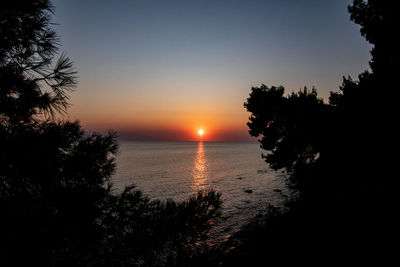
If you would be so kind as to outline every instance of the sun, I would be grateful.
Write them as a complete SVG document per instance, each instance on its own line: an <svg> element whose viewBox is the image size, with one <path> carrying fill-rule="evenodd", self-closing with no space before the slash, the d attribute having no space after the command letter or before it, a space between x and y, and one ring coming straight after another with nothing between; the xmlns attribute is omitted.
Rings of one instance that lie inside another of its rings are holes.
<svg viewBox="0 0 400 267"><path fill-rule="evenodd" d="M203 129L199 129L198 132L198 133L201 137L204 133L204 130Z"/></svg>

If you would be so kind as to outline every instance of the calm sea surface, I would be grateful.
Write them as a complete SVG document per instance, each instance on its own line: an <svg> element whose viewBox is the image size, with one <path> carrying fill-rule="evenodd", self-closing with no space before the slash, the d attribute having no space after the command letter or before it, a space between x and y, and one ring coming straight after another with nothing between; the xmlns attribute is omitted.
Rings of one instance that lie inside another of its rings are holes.
<svg viewBox="0 0 400 267"><path fill-rule="evenodd" d="M284 199L278 189L286 192L283 175L270 169L261 156L262 151L258 143L191 142L122 142L120 144L120 151L117 157L117 172L113 179L115 190L120 190L125 186L133 183L148 196L155 199L173 199L179 201L186 199L200 190L212 188L221 193L223 201L222 219L215 228L218 238L227 237L252 218L258 214L265 212L267 202L277 206L282 205Z"/></svg>

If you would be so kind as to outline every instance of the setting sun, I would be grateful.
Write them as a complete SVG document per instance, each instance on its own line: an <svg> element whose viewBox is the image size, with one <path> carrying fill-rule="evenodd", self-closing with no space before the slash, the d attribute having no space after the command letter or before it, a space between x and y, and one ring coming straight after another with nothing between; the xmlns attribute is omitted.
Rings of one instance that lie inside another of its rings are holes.
<svg viewBox="0 0 400 267"><path fill-rule="evenodd" d="M201 137L204 133L204 130L203 129L199 129L198 132L198 133Z"/></svg>

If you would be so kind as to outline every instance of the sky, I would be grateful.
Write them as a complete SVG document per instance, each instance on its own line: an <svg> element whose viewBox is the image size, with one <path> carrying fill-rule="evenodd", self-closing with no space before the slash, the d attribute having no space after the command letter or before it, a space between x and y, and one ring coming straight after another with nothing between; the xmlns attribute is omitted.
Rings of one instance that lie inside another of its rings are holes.
<svg viewBox="0 0 400 267"><path fill-rule="evenodd" d="M368 69L370 46L359 33L359 26L351 22L347 10L350 0L241 0L150 0L112 1L54 0L55 12L53 21L60 38L61 48L72 60L79 76L77 90L71 94L71 104L66 119L79 119L85 130L101 132L112 129L118 132L121 139L185 141L197 140L214 141L243 141L250 140L246 123L250 114L243 107L252 87L261 85L274 86L284 85L287 93L315 86L320 96L327 101L330 91L338 91L343 76L357 78L358 74ZM200 128L204 130L204 136L197 135Z"/></svg>

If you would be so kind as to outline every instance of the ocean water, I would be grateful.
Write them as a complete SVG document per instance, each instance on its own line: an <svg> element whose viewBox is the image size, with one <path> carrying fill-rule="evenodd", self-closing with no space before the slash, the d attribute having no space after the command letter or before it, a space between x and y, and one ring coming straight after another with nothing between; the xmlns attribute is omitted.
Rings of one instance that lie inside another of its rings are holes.
<svg viewBox="0 0 400 267"><path fill-rule="evenodd" d="M120 151L117 157L117 171L113 178L115 190L121 190L127 185L134 184L148 196L154 199L170 199L181 201L202 190L211 188L221 193L223 202L222 219L216 224L214 232L218 239L226 238L259 213L264 213L268 203L277 206L283 205L287 190L284 183L285 174L271 170L261 157L262 151L258 143L250 142L237 143L223 142L135 142L121 141L120 146Z"/></svg>

